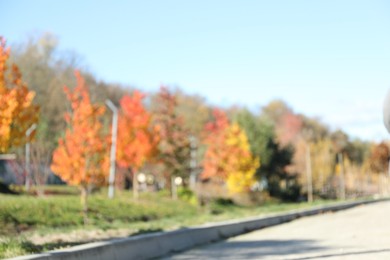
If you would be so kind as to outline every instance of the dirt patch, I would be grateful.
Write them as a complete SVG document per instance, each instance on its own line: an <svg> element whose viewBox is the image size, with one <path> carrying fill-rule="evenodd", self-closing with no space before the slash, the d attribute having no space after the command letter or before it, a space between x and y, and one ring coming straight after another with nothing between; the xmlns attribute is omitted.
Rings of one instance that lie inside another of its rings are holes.
<svg viewBox="0 0 390 260"><path fill-rule="evenodd" d="M78 230L72 231L68 233L50 234L33 234L28 236L28 240L32 242L37 245L51 244L56 243L86 243L99 241L118 238L122 238L127 237L136 231L131 229L116 229L114 230Z"/></svg>

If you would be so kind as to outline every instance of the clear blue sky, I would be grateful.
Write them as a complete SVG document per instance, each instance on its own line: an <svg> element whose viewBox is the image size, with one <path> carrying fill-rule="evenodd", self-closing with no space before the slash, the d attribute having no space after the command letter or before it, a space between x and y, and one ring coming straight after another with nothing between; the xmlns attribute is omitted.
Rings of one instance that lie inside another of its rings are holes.
<svg viewBox="0 0 390 260"><path fill-rule="evenodd" d="M32 32L51 32L59 37L60 48L73 50L82 55L93 72L102 79L131 85L147 90L156 90L161 83L178 86L187 92L200 94L212 103L221 105L240 104L253 108L260 107L275 98L282 98L297 112L319 117L333 128L342 128L353 136L377 140L388 136L382 124L382 107L384 97L390 87L390 1L327 0L323 1L226 1L209 0L185 1L181 0L173 1L85 1L0 0L1 17L0 34L6 37L10 44L22 41Z"/></svg>

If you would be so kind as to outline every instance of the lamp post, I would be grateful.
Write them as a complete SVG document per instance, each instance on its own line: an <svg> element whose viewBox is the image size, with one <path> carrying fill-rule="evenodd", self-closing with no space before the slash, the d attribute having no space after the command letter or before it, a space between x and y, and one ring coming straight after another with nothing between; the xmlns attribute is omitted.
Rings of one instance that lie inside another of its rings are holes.
<svg viewBox="0 0 390 260"><path fill-rule="evenodd" d="M309 203L312 203L313 201L313 188L312 177L311 158L310 144L308 143L306 143L306 165L307 183L307 190L308 196L307 198Z"/></svg>
<svg viewBox="0 0 390 260"><path fill-rule="evenodd" d="M390 133L390 90L389 90L385 98L383 106L383 121L386 128L389 133ZM388 158L389 160L388 174L390 177L390 157Z"/></svg>
<svg viewBox="0 0 390 260"><path fill-rule="evenodd" d="M107 99L105 103L110 108L113 113L112 128L112 138L110 154L110 164L109 181L108 196L111 200L114 196L114 186L115 176L116 156L116 146L117 138L118 118L118 111L117 107L113 104L111 100Z"/></svg>
<svg viewBox="0 0 390 260"><path fill-rule="evenodd" d="M197 163L196 159L197 155L197 150L196 139L195 137L191 135L189 138L190 140L190 188L193 190L195 190L196 186L196 171Z"/></svg>
<svg viewBox="0 0 390 260"><path fill-rule="evenodd" d="M172 176L171 178L172 192L172 196L174 200L178 199L177 188L179 186L183 183L183 179L180 177L179 176L175 177Z"/></svg>
<svg viewBox="0 0 390 260"><path fill-rule="evenodd" d="M31 180L31 176L30 157L30 141L29 139L32 132L36 129L37 125L35 124L34 124L30 126L25 133L26 138L25 153L25 168L26 174L25 187L26 191L28 191L30 187Z"/></svg>
<svg viewBox="0 0 390 260"><path fill-rule="evenodd" d="M343 157L342 153L338 153L338 160L340 167L340 198L343 200L345 200L346 197L345 182L344 164Z"/></svg>

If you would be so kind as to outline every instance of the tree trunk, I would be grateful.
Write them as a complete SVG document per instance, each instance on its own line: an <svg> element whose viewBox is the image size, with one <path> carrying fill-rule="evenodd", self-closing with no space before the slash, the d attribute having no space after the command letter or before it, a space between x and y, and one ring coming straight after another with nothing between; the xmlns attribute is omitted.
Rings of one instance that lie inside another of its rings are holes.
<svg viewBox="0 0 390 260"><path fill-rule="evenodd" d="M139 196L139 186L137 178L137 172L135 170L131 170L133 178L133 198L137 200L138 200Z"/></svg>
<svg viewBox="0 0 390 260"><path fill-rule="evenodd" d="M176 200L178 199L177 192L177 187L175 183L175 179L173 175L171 178L171 195L172 199Z"/></svg>
<svg viewBox="0 0 390 260"><path fill-rule="evenodd" d="M172 184L172 180L171 175L167 175L166 173L165 178L165 187L169 192L170 197L174 198L173 197Z"/></svg>
<svg viewBox="0 0 390 260"><path fill-rule="evenodd" d="M82 185L81 188L81 201L83 216L84 225L88 224L88 191L87 186Z"/></svg>

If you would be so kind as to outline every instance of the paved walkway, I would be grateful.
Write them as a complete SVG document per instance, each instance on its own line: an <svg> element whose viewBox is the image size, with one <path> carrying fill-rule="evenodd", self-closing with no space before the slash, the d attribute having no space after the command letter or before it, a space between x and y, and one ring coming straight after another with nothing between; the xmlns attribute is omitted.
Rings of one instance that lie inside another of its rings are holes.
<svg viewBox="0 0 390 260"><path fill-rule="evenodd" d="M186 260L191 259L286 259L294 260L315 259L390 259L390 202L383 202L362 206L344 211L299 219L292 222L246 234L218 243L193 249L164 259Z"/></svg>

